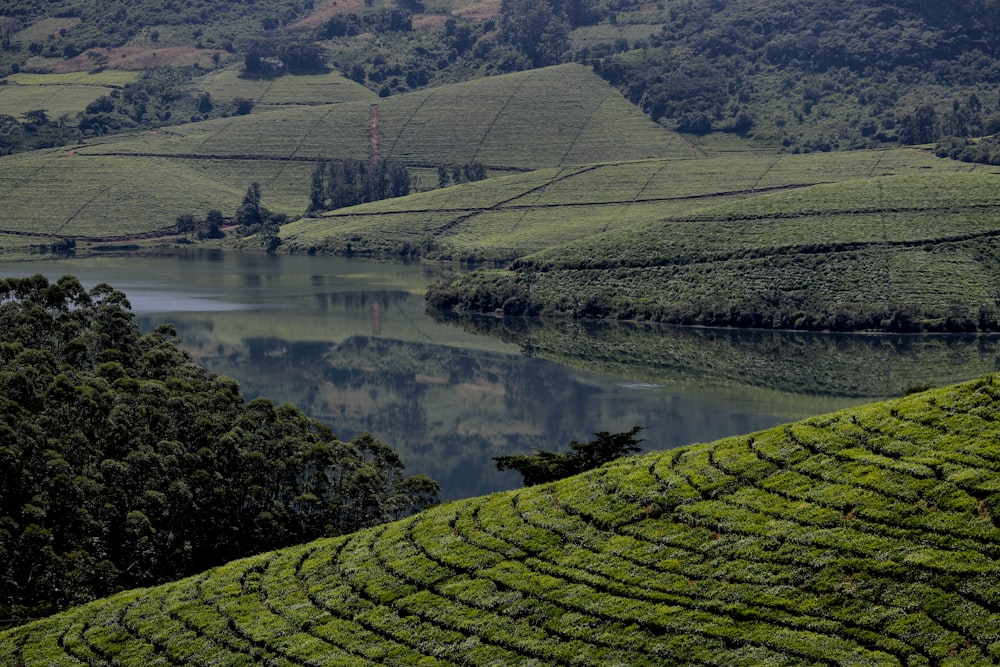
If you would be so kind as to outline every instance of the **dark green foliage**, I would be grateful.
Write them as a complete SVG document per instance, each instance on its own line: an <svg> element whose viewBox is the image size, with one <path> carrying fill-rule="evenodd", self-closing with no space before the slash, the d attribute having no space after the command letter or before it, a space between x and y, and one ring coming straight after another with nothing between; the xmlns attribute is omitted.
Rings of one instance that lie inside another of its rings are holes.
<svg viewBox="0 0 1000 667"><path fill-rule="evenodd" d="M635 426L630 431L613 434L606 432L595 432L596 439L583 444L573 440L569 445L571 452L554 452L541 450L532 455L511 455L494 457L498 470L517 470L522 476L524 486L532 486L561 479L593 469L618 458L642 450L637 446L642 440L635 437L643 427Z"/></svg>
<svg viewBox="0 0 1000 667"><path fill-rule="evenodd" d="M325 51L321 45L296 39L282 39L271 37L259 37L247 42L244 53L244 76L251 78L272 78L286 73L297 74L308 74L321 73L327 69Z"/></svg>
<svg viewBox="0 0 1000 667"><path fill-rule="evenodd" d="M251 553L354 530L403 515L436 502L438 486L425 478L403 478L403 464L391 448L367 435L342 443L329 429L290 405L276 406L264 398L245 402L235 381L207 373L177 348L174 330L168 324L145 336L137 332L126 296L103 284L87 292L76 279L68 276L51 285L43 276L0 281L0 618L35 616L121 590L173 579Z"/></svg>
<svg viewBox="0 0 1000 667"><path fill-rule="evenodd" d="M313 171L308 213L312 214L384 199L405 196L410 193L410 176L406 168L401 164L380 160L374 161L348 160L321 161Z"/></svg>
<svg viewBox="0 0 1000 667"><path fill-rule="evenodd" d="M977 140L966 138L944 138L937 143L935 153L938 157L954 159L965 162L995 165L1000 165L1000 135L994 135Z"/></svg>
<svg viewBox="0 0 1000 667"><path fill-rule="evenodd" d="M668 25L643 48L594 61L596 70L654 118L687 133L704 134L710 129L751 135L801 151L826 150L892 143L928 143L944 136L979 136L995 99L978 98L1000 83L1000 51L996 28L1000 6L995 0L974 0L953 3L846 1L832 5L814 0L780 3L754 0L721 3L679 2L670 5ZM961 97L960 106L932 91L953 89ZM964 101L973 97L981 104L967 106Z"/></svg>

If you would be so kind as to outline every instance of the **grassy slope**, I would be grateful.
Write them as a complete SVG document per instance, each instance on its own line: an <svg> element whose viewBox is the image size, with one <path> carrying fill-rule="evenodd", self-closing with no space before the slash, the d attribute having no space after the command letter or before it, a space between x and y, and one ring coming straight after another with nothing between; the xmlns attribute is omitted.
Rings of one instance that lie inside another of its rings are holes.
<svg viewBox="0 0 1000 667"><path fill-rule="evenodd" d="M0 634L0 662L6 664L101 665L239 664L268 661L284 665L538 665L989 665L1000 657L1000 476L996 415L1000 402L996 375L972 382L828 415L744 436L624 460L554 484L459 501L386 526L242 560L177 583L123 594Z"/></svg>
<svg viewBox="0 0 1000 667"><path fill-rule="evenodd" d="M987 168L971 173L903 173L778 192L637 224L548 249L519 262L521 272L501 272L463 278L442 293L460 295L469 307L492 310L512 295L530 296L533 310L560 315L621 317L673 321L731 309L756 310L761 302L778 293L807 295L815 302L805 309L827 312L843 307L877 308L903 306L917 313L976 317L980 306L996 308L999 291L995 246L1000 230L997 202L999 178Z"/></svg>
<svg viewBox="0 0 1000 667"><path fill-rule="evenodd" d="M488 167L526 169L614 160L688 155L691 148L678 137L651 122L585 66L571 64L438 87L378 100L382 158L412 164L463 164L477 160ZM276 158L368 158L369 99L332 106L276 110L269 114L214 120L171 128L161 137L113 141L82 149L81 153L150 153L177 155L248 155Z"/></svg>
<svg viewBox="0 0 1000 667"><path fill-rule="evenodd" d="M19 117L26 112L39 109L45 110L50 118L57 119L65 115L82 111L93 101L128 83L138 80L139 73L117 70L107 70L96 73L82 72L67 74L35 74L21 73L7 77L5 85L0 86L0 113Z"/></svg>
<svg viewBox="0 0 1000 667"><path fill-rule="evenodd" d="M811 189L804 186L895 174L967 172L969 165L941 160L912 149L884 151L777 156L766 153L725 154L707 159L674 159L611 163L545 170L479 182L333 212L320 219L305 219L281 229L287 247L293 251L396 253L412 247L429 256L508 260L550 248L553 256L575 257L577 247L593 259L622 253L644 258L657 252L642 245L662 243L663 218L694 215L692 211L735 200L733 207L755 206L759 196L778 189L795 188L782 199L787 210L794 213L810 199L823 193L835 203L841 192L853 202L853 191ZM690 242L696 243L702 224L677 229L682 234L691 231ZM785 230L774 229L774 245L792 241L781 236ZM649 239L631 240L647 231ZM563 245L582 238L578 245Z"/></svg>
<svg viewBox="0 0 1000 667"><path fill-rule="evenodd" d="M356 87L325 78L298 77L303 85L274 93L276 100L307 100L328 91L341 91L349 101L319 106L274 108L269 112L175 127L157 132L109 138L72 150L42 151L0 159L0 200L4 208L3 231L93 236L110 236L141 233L170 226L180 213L200 215L215 207L231 216L250 182L261 182L265 207L296 216L307 207L313 159L322 158L366 158L368 149L369 99L358 100ZM433 89L389 98L379 104L383 158L411 162L461 164L477 160L494 167L525 169L573 161L590 162L687 154L688 145L647 120L615 91L583 66L569 65ZM331 86L317 91L307 87L323 80ZM548 95L546 104L539 103L542 91Z"/></svg>
<svg viewBox="0 0 1000 667"><path fill-rule="evenodd" d="M255 110L265 110L283 106L308 106L357 101L376 101L377 97L375 93L335 72L312 75L287 75L272 79L243 79L239 70L229 68L215 71L196 80L195 85L199 90L209 93L216 100L229 100L237 98L252 99L255 103Z"/></svg>

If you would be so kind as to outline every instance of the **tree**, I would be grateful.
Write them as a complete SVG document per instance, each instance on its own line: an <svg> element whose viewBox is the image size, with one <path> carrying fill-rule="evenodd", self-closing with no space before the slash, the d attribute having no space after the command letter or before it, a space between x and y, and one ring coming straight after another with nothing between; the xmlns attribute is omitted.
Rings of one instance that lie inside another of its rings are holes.
<svg viewBox="0 0 1000 667"><path fill-rule="evenodd" d="M558 63L569 46L569 28L567 22L555 13L549 2L534 0L503 0L501 4L501 31L506 41L528 57L535 68Z"/></svg>
<svg viewBox="0 0 1000 667"><path fill-rule="evenodd" d="M236 223L242 227L249 228L259 225L263 222L263 214L261 204L261 187L259 183L253 182L248 188L243 199L241 204L237 210L235 219Z"/></svg>
<svg viewBox="0 0 1000 667"><path fill-rule="evenodd" d="M10 50L12 47L12 36L22 28L22 22L15 18L6 16L0 16L0 45L5 50Z"/></svg>
<svg viewBox="0 0 1000 667"><path fill-rule="evenodd" d="M176 225L178 233L183 234L187 237L196 229L196 220L191 213L178 215L176 221Z"/></svg>
<svg viewBox="0 0 1000 667"><path fill-rule="evenodd" d="M638 444L643 441L635 437L643 428L639 426L635 426L629 431L613 434L604 431L595 433L596 439L583 444L573 440L569 445L571 452L555 452L538 450L532 455L511 455L494 457L498 471L515 470L521 473L523 486L531 486L561 479L598 467L617 458L640 451Z"/></svg>

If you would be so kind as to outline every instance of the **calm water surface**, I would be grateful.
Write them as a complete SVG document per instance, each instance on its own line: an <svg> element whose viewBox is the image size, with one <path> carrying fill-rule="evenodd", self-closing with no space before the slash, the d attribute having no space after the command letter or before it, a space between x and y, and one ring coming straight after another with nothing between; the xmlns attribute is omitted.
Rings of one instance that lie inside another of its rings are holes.
<svg viewBox="0 0 1000 667"><path fill-rule="evenodd" d="M206 254L181 257L119 258L0 264L3 276L47 275L52 280L66 274L77 275L87 288L103 282L126 293L143 331L169 321L175 325L186 349L209 370L237 378L247 399L261 396L294 404L327 424L344 440L366 430L398 449L409 471L425 473L441 482L446 498L466 497L519 486L519 475L495 471L491 456L559 448L572 440L587 441L595 431L622 431L641 424L646 449L663 449L752 431L901 392L913 384L937 385L969 378L996 369L998 352L994 338L836 337L820 335L695 330L629 325L546 323L490 318L436 318L426 314L422 296L426 286L443 275L440 268L336 258Z"/></svg>

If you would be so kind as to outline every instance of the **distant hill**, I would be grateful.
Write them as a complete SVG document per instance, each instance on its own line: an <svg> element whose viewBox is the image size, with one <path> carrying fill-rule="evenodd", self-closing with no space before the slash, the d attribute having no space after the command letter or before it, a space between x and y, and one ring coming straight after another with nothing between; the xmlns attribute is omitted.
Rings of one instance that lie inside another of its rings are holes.
<svg viewBox="0 0 1000 667"><path fill-rule="evenodd" d="M340 104L275 110L267 114L213 120L173 127L159 136L102 140L77 151L81 154L147 154L202 157L251 157L269 159L368 158L370 105L378 101L381 158L413 165L459 165L475 161L493 169L507 168L519 170L603 161L691 155L694 149L679 137L658 127L585 66L570 64L443 86L378 100L367 99ZM298 78L308 84L309 77Z"/></svg>
<svg viewBox="0 0 1000 667"><path fill-rule="evenodd" d="M323 78L293 77L301 82L281 93L277 81L259 94L262 101L317 99L317 91L302 92L312 81L353 99L339 104L273 106L269 112L182 125L150 133L110 136L68 149L34 152L0 158L0 201L4 207L3 231L14 234L54 235L107 240L169 229L181 213L201 216L215 208L231 216L251 181L261 183L264 204L273 211L300 216L309 204L310 175L316 161L325 158L368 158L370 100L355 93L359 87L334 74ZM646 119L616 91L586 68L573 64L429 89L379 101L379 122L382 158L427 169L423 187L436 187L436 166L481 162L490 170L519 170L602 161L691 155L692 146ZM253 85L217 76L202 83L208 89L226 88L237 94Z"/></svg>
<svg viewBox="0 0 1000 667"><path fill-rule="evenodd" d="M1000 656L1000 528L1000 458L996 448L997 376L987 376L972 382L814 418L765 431L623 460L552 484L449 503L403 521L240 560L173 584L128 592L0 633L0 662L13 665L115 664L122 666L272 663L288 665L879 665L993 665Z"/></svg>

